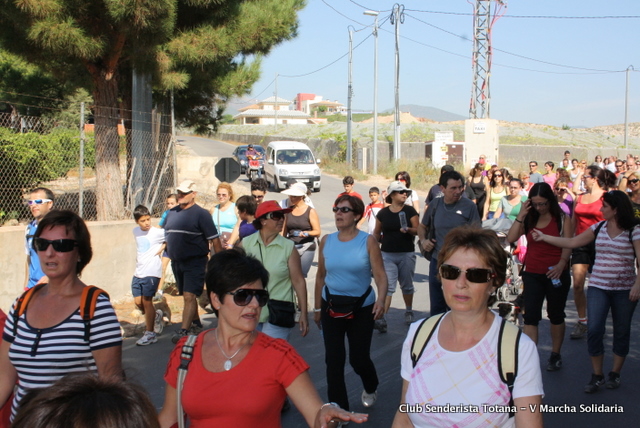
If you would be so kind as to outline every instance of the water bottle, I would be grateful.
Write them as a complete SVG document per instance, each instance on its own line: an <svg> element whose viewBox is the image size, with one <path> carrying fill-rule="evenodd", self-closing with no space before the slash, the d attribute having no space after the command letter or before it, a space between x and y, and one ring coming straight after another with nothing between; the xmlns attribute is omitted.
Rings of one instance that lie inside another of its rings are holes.
<svg viewBox="0 0 640 428"><path fill-rule="evenodd" d="M398 212L401 226L402 231L403 230L407 230L408 228L408 226L405 212L403 211Z"/></svg>
<svg viewBox="0 0 640 428"><path fill-rule="evenodd" d="M562 284L560 280L561 279L555 278L557 279L551 279L551 281L554 287L557 288L561 286ZM552 265L551 267L547 268L550 270L554 268Z"/></svg>

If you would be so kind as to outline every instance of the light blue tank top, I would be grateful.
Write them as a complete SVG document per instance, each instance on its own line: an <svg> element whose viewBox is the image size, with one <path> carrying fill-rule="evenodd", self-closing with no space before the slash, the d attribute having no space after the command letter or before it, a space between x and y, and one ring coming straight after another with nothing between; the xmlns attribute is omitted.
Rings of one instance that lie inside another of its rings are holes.
<svg viewBox="0 0 640 428"><path fill-rule="evenodd" d="M213 220L218 232L232 232L235 226L237 219L235 207L235 203L231 203L231 206L224 211L219 211L217 204L212 214Z"/></svg>
<svg viewBox="0 0 640 428"><path fill-rule="evenodd" d="M369 234L363 231L359 231L355 238L347 242L341 242L338 238L338 232L328 235L323 250L326 272L325 285L329 287L331 294L358 297L364 295L371 283L371 266L367 246L367 241ZM371 292L362 306L372 305L375 301L375 293ZM326 286L323 290L323 296L326 301Z"/></svg>

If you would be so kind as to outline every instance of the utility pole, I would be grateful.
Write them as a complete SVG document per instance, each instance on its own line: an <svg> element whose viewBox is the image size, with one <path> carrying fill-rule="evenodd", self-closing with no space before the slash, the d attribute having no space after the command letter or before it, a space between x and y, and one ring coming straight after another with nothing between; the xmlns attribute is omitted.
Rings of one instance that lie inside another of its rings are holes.
<svg viewBox="0 0 640 428"><path fill-rule="evenodd" d="M375 17L373 32L374 38L374 74L373 115L373 174L377 174L378 162L378 137L377 133L378 129L378 112L377 108L378 104L377 99L377 84L378 78L377 74L378 70L378 18L379 12L367 10L363 14Z"/></svg>
<svg viewBox="0 0 640 428"><path fill-rule="evenodd" d="M347 144L346 161L349 168L353 167L352 162L352 99L353 93L352 70L353 66L352 62L353 44L353 28L351 25L348 27L349 39L348 71L348 87L347 110Z"/></svg>
<svg viewBox="0 0 640 428"><path fill-rule="evenodd" d="M395 113L394 142L394 160L399 160L401 156L400 141L401 136L400 129L400 114L399 91L399 74L400 62L399 51L400 29L400 24L404 22L404 6L396 3L394 6L392 14L390 18L390 23L395 26L395 77L394 81L395 97Z"/></svg>
<svg viewBox="0 0 640 428"><path fill-rule="evenodd" d="M624 142L625 150L628 149L628 107L629 85L629 74L630 70L635 70L632 64L626 70L626 78L625 101L625 113Z"/></svg>
<svg viewBox="0 0 640 428"><path fill-rule="evenodd" d="M278 73L276 73L275 76L275 94L274 115L274 130L277 131L278 102Z"/></svg>

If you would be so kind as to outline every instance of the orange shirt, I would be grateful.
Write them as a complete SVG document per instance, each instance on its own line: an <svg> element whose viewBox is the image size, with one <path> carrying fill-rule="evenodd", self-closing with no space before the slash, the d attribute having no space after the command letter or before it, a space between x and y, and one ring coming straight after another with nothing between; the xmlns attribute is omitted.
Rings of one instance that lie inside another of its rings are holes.
<svg viewBox="0 0 640 428"><path fill-rule="evenodd" d="M281 339L274 339L260 332L245 358L230 370L216 373L210 372L204 368L202 360L202 342L205 332L198 337L194 347L194 352L183 387L182 400L185 413L189 416L192 428L217 427L251 428L255 427L274 428L281 428L281 411L286 395L285 389L302 373L310 367L290 344ZM187 338L182 338L171 353L164 378L169 385L176 387L181 350Z"/></svg>

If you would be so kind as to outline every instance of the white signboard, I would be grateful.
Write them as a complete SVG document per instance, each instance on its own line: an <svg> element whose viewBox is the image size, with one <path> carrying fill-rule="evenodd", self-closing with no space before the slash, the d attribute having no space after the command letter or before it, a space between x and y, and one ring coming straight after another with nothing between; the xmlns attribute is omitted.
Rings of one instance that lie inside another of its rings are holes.
<svg viewBox="0 0 640 428"><path fill-rule="evenodd" d="M475 122L474 125L473 132L476 134L482 134L486 133L486 124L483 122Z"/></svg>
<svg viewBox="0 0 640 428"><path fill-rule="evenodd" d="M445 131L441 132L434 132L434 141L432 144L432 162L435 167L439 168L446 164L449 158L447 153L448 149L447 144L453 143L454 134L453 131Z"/></svg>

